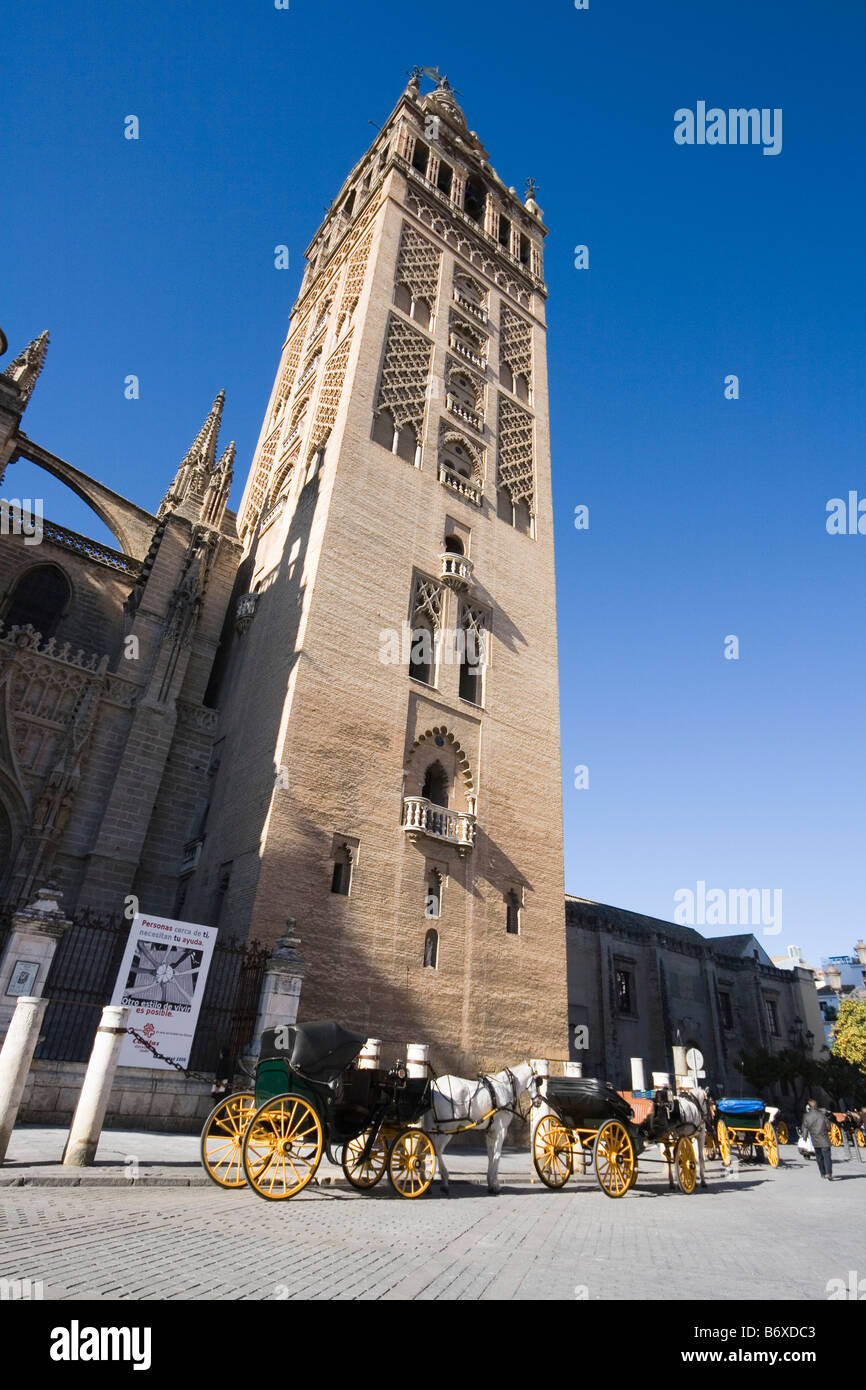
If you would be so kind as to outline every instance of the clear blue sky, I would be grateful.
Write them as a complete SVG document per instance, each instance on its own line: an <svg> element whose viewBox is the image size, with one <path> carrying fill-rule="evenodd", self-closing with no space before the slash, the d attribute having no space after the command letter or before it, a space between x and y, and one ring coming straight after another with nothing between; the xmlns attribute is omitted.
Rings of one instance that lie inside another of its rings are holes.
<svg viewBox="0 0 866 1390"><path fill-rule="evenodd" d="M395 102L411 64L437 65L450 76L501 177L519 186L534 174L548 225L549 345L558 567L567 889L665 918L682 887L782 889L783 931L761 939L773 955L795 941L812 957L845 952L864 931L864 536L828 536L825 502L866 486L864 441L863 70L866 11L860 0L732 0L726 5L595 0L581 13L567 0L417 6L295 0L282 12L266 0L55 3L12 7L5 15L3 323L13 353L46 326L53 336L48 360L25 422L30 435L153 509L220 386L228 391L223 440L238 440L236 505L271 385L306 246L328 202ZM675 109L707 105L783 108L783 152L773 158L752 147L678 147L673 139ZM66 491L40 481L49 516L95 535L100 525ZM134 112L142 124L138 143L123 140L123 118ZM577 503L590 506L590 530L577 533L571 521ZM273 269L274 244L291 247L290 271ZM123 400L125 374L141 377L141 400ZM24 493L28 474L17 464L5 493ZM575 244L590 246L590 270L573 268ZM726 374L740 376L740 400L723 399ZM590 789L573 789L575 765L589 765ZM740 637L740 660L723 659L726 635Z"/></svg>

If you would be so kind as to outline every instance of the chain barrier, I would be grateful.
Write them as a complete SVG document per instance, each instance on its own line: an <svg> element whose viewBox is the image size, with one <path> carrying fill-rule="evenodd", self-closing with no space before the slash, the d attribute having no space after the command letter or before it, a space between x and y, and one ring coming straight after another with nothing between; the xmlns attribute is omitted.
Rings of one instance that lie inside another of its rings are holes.
<svg viewBox="0 0 866 1390"><path fill-rule="evenodd" d="M191 1076L194 1081L206 1081L207 1086L214 1086L214 1075L212 1071L209 1077L202 1072L195 1072L187 1066L182 1066L170 1056L165 1056L154 1047L153 1043L139 1033L138 1029L125 1029L127 1033L151 1052L158 1062L165 1062L169 1066L174 1066L175 1072L182 1072L184 1076ZM234 1062L237 1069L249 1078L250 1074L239 1062Z"/></svg>

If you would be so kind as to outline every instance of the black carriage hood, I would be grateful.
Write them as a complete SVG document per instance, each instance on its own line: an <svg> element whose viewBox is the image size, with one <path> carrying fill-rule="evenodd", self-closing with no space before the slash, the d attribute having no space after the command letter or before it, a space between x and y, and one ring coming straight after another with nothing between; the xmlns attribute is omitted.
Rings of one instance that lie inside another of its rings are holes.
<svg viewBox="0 0 866 1390"><path fill-rule="evenodd" d="M292 1068L314 1080L329 1080L336 1076L356 1059L366 1040L364 1036L351 1032L335 1021L322 1021L269 1029L263 1034L260 1060L279 1058L286 1061Z"/></svg>

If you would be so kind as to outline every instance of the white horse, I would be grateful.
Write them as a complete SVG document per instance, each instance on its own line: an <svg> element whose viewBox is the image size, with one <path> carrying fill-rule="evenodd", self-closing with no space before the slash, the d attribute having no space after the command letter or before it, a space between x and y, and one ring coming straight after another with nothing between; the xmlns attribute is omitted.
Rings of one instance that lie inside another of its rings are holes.
<svg viewBox="0 0 866 1390"><path fill-rule="evenodd" d="M539 1080L528 1061L511 1068L472 1080L449 1075L436 1078L431 1087L431 1108L422 1118L421 1125L433 1142L439 1166L441 1189L444 1195L449 1195L449 1176L444 1161L444 1151L454 1134L469 1128L485 1133L488 1156L487 1188L491 1195L499 1195L498 1168L505 1137L521 1096L528 1091L534 1101L538 1094Z"/></svg>
<svg viewBox="0 0 866 1390"><path fill-rule="evenodd" d="M672 1097L669 1111L670 1131L677 1139L685 1137L694 1139L697 1149L700 1187L706 1189L705 1168L705 1142L706 1126L711 1120L711 1105L709 1093L701 1088L692 1088L687 1091L681 1091ZM669 1187L673 1188L673 1147L667 1151L671 1156L668 1160ZM663 1106L660 1114L666 1113ZM656 1110L660 1107L657 1101Z"/></svg>
<svg viewBox="0 0 866 1390"><path fill-rule="evenodd" d="M688 1091L680 1091L675 1095L667 1092L667 1102L657 1093L655 1108L644 1124L649 1137L660 1139L665 1133L673 1137L673 1143L659 1146L667 1165L667 1182L670 1188L674 1186L673 1160L677 1145L676 1141L682 1138L692 1138L698 1150L698 1174L702 1187L706 1187L706 1174L703 1165L703 1143L711 1117L709 1093L700 1087L695 1087Z"/></svg>

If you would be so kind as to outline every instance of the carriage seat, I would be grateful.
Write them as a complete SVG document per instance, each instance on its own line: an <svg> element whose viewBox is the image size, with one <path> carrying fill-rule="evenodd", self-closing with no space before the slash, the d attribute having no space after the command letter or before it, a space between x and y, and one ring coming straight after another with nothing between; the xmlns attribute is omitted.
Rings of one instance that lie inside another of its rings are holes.
<svg viewBox="0 0 866 1390"><path fill-rule="evenodd" d="M323 1021L264 1030L259 1059L260 1063L281 1061L300 1074L314 1081L327 1084L335 1080L357 1058L366 1040L364 1036L353 1033L335 1021Z"/></svg>

